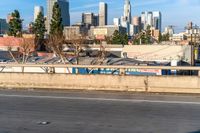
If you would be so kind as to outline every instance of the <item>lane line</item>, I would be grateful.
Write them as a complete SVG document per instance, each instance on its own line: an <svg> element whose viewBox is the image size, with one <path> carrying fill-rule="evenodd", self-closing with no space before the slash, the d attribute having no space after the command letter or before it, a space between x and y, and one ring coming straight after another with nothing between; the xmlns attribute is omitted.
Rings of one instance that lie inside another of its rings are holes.
<svg viewBox="0 0 200 133"><path fill-rule="evenodd" d="M0 94L0 97L7 97L24 98L32 98L49 99L57 99L74 100L80 100L97 101L105 101L122 102L127 102L140 103L144 102L149 103L156 103L173 104L187 104L200 105L200 102L194 102L178 101L173 101L151 100L135 99L123 99L107 98L96 98L80 97L71 97L65 96L67 97L61 96L44 96L28 95L14 95Z"/></svg>

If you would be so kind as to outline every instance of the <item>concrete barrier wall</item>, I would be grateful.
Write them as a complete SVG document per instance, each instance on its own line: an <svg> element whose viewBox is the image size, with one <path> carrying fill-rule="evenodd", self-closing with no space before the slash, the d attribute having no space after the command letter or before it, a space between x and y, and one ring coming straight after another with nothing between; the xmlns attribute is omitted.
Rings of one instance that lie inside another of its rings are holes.
<svg viewBox="0 0 200 133"><path fill-rule="evenodd" d="M108 75L81 75L59 74L37 74L23 73L0 73L0 88L24 88L57 89L72 89L95 90L108 90L121 91L144 92L159 92L180 93L200 93L200 77L193 77L171 76L130 76Z"/></svg>
<svg viewBox="0 0 200 133"><path fill-rule="evenodd" d="M200 77L196 76L153 76L148 78L148 92L162 92L179 93L200 93Z"/></svg>
<svg viewBox="0 0 200 133"><path fill-rule="evenodd" d="M129 76L99 75L80 75L60 74L44 74L14 73L1 73L0 76L0 87L3 88L43 88L64 89L77 89L98 90L105 90L126 91L145 91L145 86L144 81L146 77L142 76L136 77Z"/></svg>

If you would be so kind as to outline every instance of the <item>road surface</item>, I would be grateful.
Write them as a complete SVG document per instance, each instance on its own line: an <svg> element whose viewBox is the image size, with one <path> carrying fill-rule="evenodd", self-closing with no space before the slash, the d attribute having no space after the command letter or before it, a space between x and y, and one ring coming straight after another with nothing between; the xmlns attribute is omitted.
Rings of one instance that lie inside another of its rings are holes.
<svg viewBox="0 0 200 133"><path fill-rule="evenodd" d="M56 91L52 92L44 91L34 91L0 90L0 133L200 133L200 96L188 96L145 94L112 93L98 92L62 92Z"/></svg>

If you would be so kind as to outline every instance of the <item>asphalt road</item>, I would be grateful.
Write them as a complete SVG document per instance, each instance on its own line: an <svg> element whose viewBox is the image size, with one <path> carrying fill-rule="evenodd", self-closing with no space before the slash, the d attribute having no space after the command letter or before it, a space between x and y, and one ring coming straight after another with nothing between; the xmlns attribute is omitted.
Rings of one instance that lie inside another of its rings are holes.
<svg viewBox="0 0 200 133"><path fill-rule="evenodd" d="M200 133L200 96L189 96L165 95L143 94L114 93L94 92L67 92L25 91L21 91L9 90L11 91L0 90L0 133Z"/></svg>

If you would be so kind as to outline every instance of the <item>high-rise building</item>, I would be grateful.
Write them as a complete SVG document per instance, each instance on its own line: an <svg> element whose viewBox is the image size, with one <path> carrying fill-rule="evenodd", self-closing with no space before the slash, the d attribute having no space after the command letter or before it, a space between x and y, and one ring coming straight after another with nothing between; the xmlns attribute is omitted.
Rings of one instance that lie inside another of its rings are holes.
<svg viewBox="0 0 200 133"><path fill-rule="evenodd" d="M132 20L131 13L131 4L130 0L125 0L124 7L124 14L121 18L121 25L127 29L128 36L129 34L130 36L130 27L134 27L132 26L131 25Z"/></svg>
<svg viewBox="0 0 200 133"><path fill-rule="evenodd" d="M50 27L53 11L53 7L55 3L56 2L57 2L61 10L61 14L62 22L63 26L69 26L70 24L70 20L69 5L69 1L67 0L47 0L47 31L49 34L50 28Z"/></svg>
<svg viewBox="0 0 200 133"><path fill-rule="evenodd" d="M94 14L92 13L82 13L82 23L89 24L89 25L93 25L93 20Z"/></svg>
<svg viewBox="0 0 200 133"><path fill-rule="evenodd" d="M136 34L140 32L142 28L141 21L141 17L135 16L134 15L132 22L133 27L134 25L134 34Z"/></svg>
<svg viewBox="0 0 200 133"><path fill-rule="evenodd" d="M146 29L148 27L146 26L151 26L152 28L153 24L153 14L154 13L150 12L144 11L146 12L142 12L141 16L141 20L143 29Z"/></svg>
<svg viewBox="0 0 200 133"><path fill-rule="evenodd" d="M147 19L147 25L148 25L152 27L153 27L153 12L148 12Z"/></svg>
<svg viewBox="0 0 200 133"><path fill-rule="evenodd" d="M131 11L131 5L130 0L125 0L124 11L124 21L129 22L127 23L131 24L131 18L132 20Z"/></svg>
<svg viewBox="0 0 200 133"><path fill-rule="evenodd" d="M170 37L173 36L174 32L175 34L174 29L172 25L165 27L164 33L162 34L169 34Z"/></svg>
<svg viewBox="0 0 200 133"><path fill-rule="evenodd" d="M102 26L107 25L107 24L108 10L107 12L108 8L107 10L107 4L103 2L100 2L99 5L99 25Z"/></svg>
<svg viewBox="0 0 200 133"><path fill-rule="evenodd" d="M91 26L98 26L99 24L99 15L98 14L90 13L82 13L82 23L87 24Z"/></svg>
<svg viewBox="0 0 200 133"><path fill-rule="evenodd" d="M93 19L93 25L95 26L99 26L99 14L94 14Z"/></svg>
<svg viewBox="0 0 200 133"><path fill-rule="evenodd" d="M161 12L157 11L153 12L153 27L158 30L162 31L162 17Z"/></svg>
<svg viewBox="0 0 200 133"><path fill-rule="evenodd" d="M145 11L146 12L142 12L141 17L142 28L145 30L146 29L148 25L153 25L148 23L148 17L149 19L148 15L149 17L149 12Z"/></svg>
<svg viewBox="0 0 200 133"><path fill-rule="evenodd" d="M0 34L5 34L8 30L8 25L6 21L6 19L0 19Z"/></svg>
<svg viewBox="0 0 200 133"><path fill-rule="evenodd" d="M41 6L35 6L34 9L34 23L37 18L40 12L43 14L44 14L44 8Z"/></svg>
<svg viewBox="0 0 200 133"><path fill-rule="evenodd" d="M116 26L120 26L121 24L120 19L118 18L114 18L113 20L113 24Z"/></svg>
<svg viewBox="0 0 200 133"><path fill-rule="evenodd" d="M142 28L144 29L148 28L146 27L149 26L155 28L156 30L160 30L161 32L162 28L161 30L162 25L162 21L161 12L158 11L154 12L150 12L144 11L146 12L142 12L141 17Z"/></svg>
<svg viewBox="0 0 200 133"><path fill-rule="evenodd" d="M140 26L141 24L141 17L137 16L134 16L132 22L133 25L136 26Z"/></svg>

